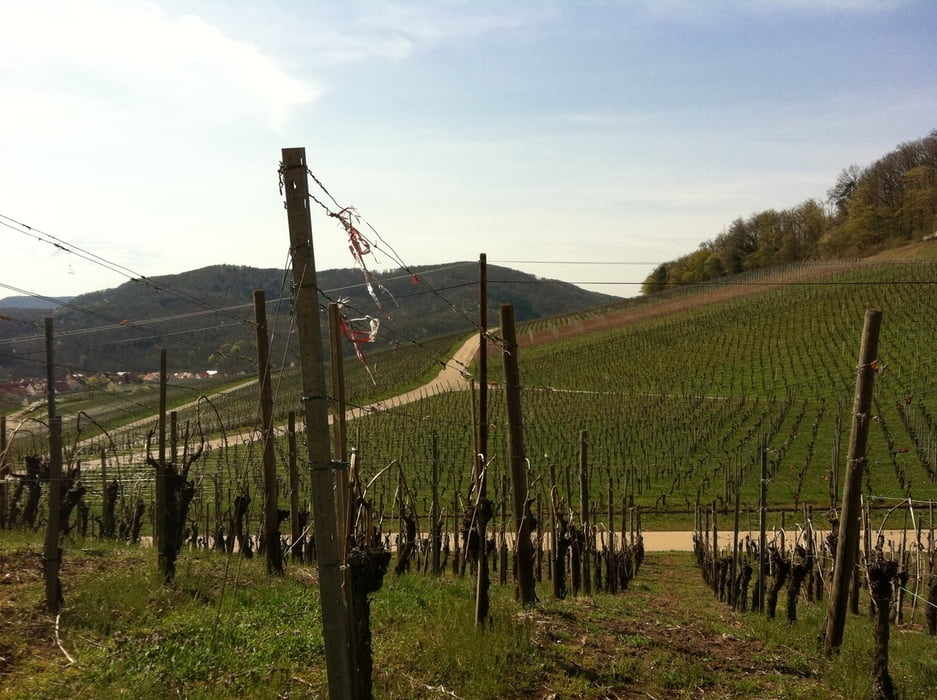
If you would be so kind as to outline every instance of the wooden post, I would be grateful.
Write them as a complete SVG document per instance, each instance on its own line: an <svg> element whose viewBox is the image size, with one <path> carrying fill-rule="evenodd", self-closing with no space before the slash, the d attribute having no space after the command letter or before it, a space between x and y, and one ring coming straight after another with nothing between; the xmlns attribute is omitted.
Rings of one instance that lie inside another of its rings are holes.
<svg viewBox="0 0 937 700"><path fill-rule="evenodd" d="M516 536L515 551L518 589L521 603L524 607L532 606L536 601L531 536L531 517L528 513L529 505L521 405L518 353L513 305L503 303L500 307L501 330L504 340L503 358L508 428L509 455L512 480L512 503Z"/></svg>
<svg viewBox="0 0 937 700"><path fill-rule="evenodd" d="M155 493L156 499L156 514L154 522L154 542L158 549L158 568L165 583L173 578L171 548L171 539L169 531L168 485L168 476L166 463L167 393L167 352L165 348L160 348L160 374L158 428L158 456L156 466Z"/></svg>
<svg viewBox="0 0 937 700"><path fill-rule="evenodd" d="M283 575L283 561L279 527L278 492L274 444L273 403L269 357L269 341L266 314L265 294L263 290L255 290L253 294L259 378L259 394L262 425L261 429L263 474L264 487L263 532L267 572L277 575Z"/></svg>
<svg viewBox="0 0 937 700"><path fill-rule="evenodd" d="M765 609L764 603L766 591L765 578L767 571L767 508L766 504L768 479L767 458L767 443L763 441L761 452L761 463L759 509L759 539L757 596L758 594L758 611L763 613Z"/></svg>
<svg viewBox="0 0 937 700"><path fill-rule="evenodd" d="M550 565L553 597L559 599L565 597L565 558L562 554L559 541L558 510L555 464L551 463L549 467L550 489L551 533L550 540Z"/></svg>
<svg viewBox="0 0 937 700"><path fill-rule="evenodd" d="M342 585L344 578L341 568L340 548L337 535L335 499L329 439L328 406L322 357L322 342L317 300L317 283L313 251L307 175L308 171L304 147L282 149L281 180L285 197L289 225L296 322L300 344L300 361L302 373L302 397L306 427L308 465L310 473L322 619L330 700L352 699L353 693L349 621L345 596Z"/></svg>
<svg viewBox="0 0 937 700"><path fill-rule="evenodd" d="M543 530L542 523L544 523L543 514L543 506L542 491L537 494L537 522L540 529L540 533L536 539L535 555L535 579L538 583L542 582L543 546Z"/></svg>
<svg viewBox="0 0 937 700"><path fill-rule="evenodd" d="M711 504L712 518L712 559L711 572L713 589L717 596L719 592L718 574L719 560L718 532L717 515L717 510L715 501Z"/></svg>
<svg viewBox="0 0 937 700"><path fill-rule="evenodd" d="M590 552L593 535L590 519L590 504L588 462L588 431L582 429L579 434L580 519L583 538L583 547L581 555L581 577L584 595L592 595L591 576Z"/></svg>
<svg viewBox="0 0 937 700"><path fill-rule="evenodd" d="M288 466L290 490L290 496L291 540L290 545L294 561L302 561L304 557L303 535L300 522L299 485L297 458L296 416L294 411L289 411L287 421L288 457Z"/></svg>
<svg viewBox="0 0 937 700"><path fill-rule="evenodd" d="M861 481L866 462L866 445L871 419L870 415L875 361L878 353L878 339L881 322L881 310L866 310L858 364L852 426L848 451L838 540L829 605L823 637L826 656L831 656L842 645L850 582L853 575L859 543Z"/></svg>
<svg viewBox="0 0 937 700"><path fill-rule="evenodd" d="M431 571L433 576L438 576L441 572L440 562L441 552L441 530L439 494L439 458L438 435L435 429L432 433L432 472L431 495L430 534L430 543Z"/></svg>
<svg viewBox="0 0 937 700"><path fill-rule="evenodd" d="M328 306L330 361L332 395L334 399L332 407L333 450L337 464L336 478L338 533L341 550L341 562L347 564L350 545L349 539L352 527L352 512L348 480L347 425L345 411L345 394L344 367L342 350L341 316L339 304L332 302Z"/></svg>
<svg viewBox="0 0 937 700"><path fill-rule="evenodd" d="M500 505L500 534L499 557L499 583L503 584L507 584L508 556L508 551L506 531L507 515L508 483L508 476L505 474L501 474Z"/></svg>
<svg viewBox="0 0 937 700"><path fill-rule="evenodd" d="M53 318L45 318L45 346L46 350L47 390L48 417L50 422L56 417L56 401L55 382L54 359Z"/></svg>
<svg viewBox="0 0 937 700"><path fill-rule="evenodd" d="M49 512L44 551L45 563L46 607L50 613L57 614L62 599L59 572L61 561L61 551L59 545L61 524L60 520L63 482L62 427L61 417L55 415L50 421L49 429L50 451L48 497Z"/></svg>
<svg viewBox="0 0 937 700"><path fill-rule="evenodd" d="M741 469L740 459L737 468L736 477L734 481L735 494L734 511L733 546L731 566L730 571L729 594L729 603L734 609L738 607L736 581L737 575L740 570L739 553L740 505Z"/></svg>
<svg viewBox="0 0 937 700"><path fill-rule="evenodd" d="M488 458L488 371L487 367L488 353L487 293L487 275L486 256L483 252L479 257L479 305L480 309L479 322L479 409L478 423L479 429L479 452L483 457L482 469ZM481 497L487 498L485 473L481 470L480 475L479 486Z"/></svg>
<svg viewBox="0 0 937 700"><path fill-rule="evenodd" d="M48 496L49 511L44 553L45 557L46 603L48 612L58 614L61 597L60 592L59 570L61 557L59 545L62 484L62 449L61 442L62 428L61 419L56 415L54 356L53 319L45 318L45 327L47 384L47 400L49 428L50 454Z"/></svg>
<svg viewBox="0 0 937 700"><path fill-rule="evenodd" d="M478 416L478 449L475 458L478 476L478 496L475 512L475 519L479 542L476 588L476 626L483 626L489 617L490 603L489 591L490 585L490 576L487 549L487 527L492 514L491 504L487 497L488 425L488 370L487 275L486 254L482 253L479 257L479 393Z"/></svg>
<svg viewBox="0 0 937 700"><path fill-rule="evenodd" d="M454 493L452 506L453 528L453 554L452 571L454 576L459 576L461 569L461 556L460 535L461 531L459 493Z"/></svg>
<svg viewBox="0 0 937 700"><path fill-rule="evenodd" d="M169 413L169 464L178 465L178 415L174 410Z"/></svg>
<svg viewBox="0 0 937 700"><path fill-rule="evenodd" d="M608 512L607 514L609 542L608 547L610 554L614 555L616 551L614 520L614 500L613 481L610 468L607 477Z"/></svg>
<svg viewBox="0 0 937 700"><path fill-rule="evenodd" d="M842 397L839 399L837 407L837 413L834 428L832 459L830 481L830 494L831 498L830 505L831 509L836 507L839 500L839 478L840 442L842 431L842 420L844 409Z"/></svg>

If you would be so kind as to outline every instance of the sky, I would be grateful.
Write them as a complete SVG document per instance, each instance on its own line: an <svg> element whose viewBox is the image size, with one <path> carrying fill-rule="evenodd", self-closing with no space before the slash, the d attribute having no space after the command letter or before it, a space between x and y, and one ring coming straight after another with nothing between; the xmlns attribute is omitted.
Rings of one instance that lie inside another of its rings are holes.
<svg viewBox="0 0 937 700"><path fill-rule="evenodd" d="M937 6L932 0L587 0L305 1L189 0L0 0L0 298L25 293L64 297L115 287L134 277L168 275L221 263L285 269L289 263L289 235L277 171L282 148L303 147L313 176L310 192L329 210L355 206L362 230L377 246L365 260L372 271L479 259L618 296L635 296L654 266L689 253L741 216L823 198L841 170L852 164L867 165L902 143L924 137L937 126ZM344 229L315 202L311 203L315 263L319 270L355 266Z"/></svg>

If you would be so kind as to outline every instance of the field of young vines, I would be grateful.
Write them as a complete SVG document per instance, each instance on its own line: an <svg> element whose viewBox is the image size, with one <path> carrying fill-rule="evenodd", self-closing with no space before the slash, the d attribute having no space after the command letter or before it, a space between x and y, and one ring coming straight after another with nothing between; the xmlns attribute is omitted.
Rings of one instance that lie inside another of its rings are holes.
<svg viewBox="0 0 937 700"><path fill-rule="evenodd" d="M874 414L863 493L872 500L937 498L937 401L931 376L933 319L937 313L937 264L890 264L860 268L828 279L780 285L720 303L520 350L525 446L534 483L542 487L550 464L562 473L577 466L580 430L588 431L592 492L601 500L610 478L616 494L650 513L730 501L739 485L742 503L757 504L762 446L767 447L770 506L795 510L805 503L821 509L837 503L853 402L859 341L866 308L883 310L874 396ZM374 472L395 458L403 463L417 493L425 493L431 462L431 435L435 432L450 494L465 488L471 462L471 397L457 391L365 417L355 429L362 460ZM490 470L503 471L506 465L505 418L497 343L491 345Z"/></svg>
<svg viewBox="0 0 937 700"><path fill-rule="evenodd" d="M827 509L838 503L854 393L859 340L865 309L880 308L883 318L874 391L874 416L862 493L874 504L888 508L897 499L937 499L937 402L931 373L933 320L937 315L937 263L865 264L833 276L769 285L748 282L744 295L585 334L520 348L525 448L533 497L547 501L549 467L556 469L559 496L573 505L579 491L566 485L577 481L581 431L587 431L591 490L598 512L607 513L609 492L617 511L624 505L642 506L645 526L653 526L655 513L691 514L697 504L727 509L738 488L743 509L757 506L762 448L766 448L769 473L768 503L771 510ZM440 496L451 516L463 509L475 447L477 390L456 389L403 404L391 395L430 379L461 339L446 338L370 358L376 385L356 362L346 364L348 406L363 405L384 396L380 409L350 423L348 445L357 452L365 481L396 460L407 482L411 508L419 515L427 514L435 442L440 468ZM179 444L187 430L192 446L201 432L214 445L191 467L197 490L189 518L198 518L203 532L212 531L239 493L260 494L260 453L249 433L260 423L255 384L208 396L175 398ZM64 402L66 452L80 443L88 507L98 513L104 480L121 478L124 501L152 501L152 470L142 458L147 433L155 428L155 418L129 429L117 426L114 404L70 410ZM508 465L501 351L496 329L489 344L489 473L496 503L506 501L498 490ZM290 410L302 417L296 369L274 376L276 422L282 427ZM10 425L8 462L19 465L26 454L44 454L44 430L28 425L18 435ZM152 387L116 403L126 413L144 414L156 406ZM390 514L398 485L396 477L376 481L371 494ZM282 507L287 507L285 430L280 428L276 447L283 474ZM301 503L308 503L308 482L300 469ZM581 323L577 318L550 320L550 327ZM542 327L519 328L518 337L542 331ZM692 518L683 519L684 529L692 529Z"/></svg>

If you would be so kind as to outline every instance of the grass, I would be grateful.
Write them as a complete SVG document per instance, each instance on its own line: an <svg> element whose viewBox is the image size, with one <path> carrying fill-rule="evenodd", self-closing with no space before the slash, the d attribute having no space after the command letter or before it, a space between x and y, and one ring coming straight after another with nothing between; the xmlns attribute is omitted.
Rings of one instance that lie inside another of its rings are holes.
<svg viewBox="0 0 937 700"><path fill-rule="evenodd" d="M690 553L649 553L631 588L621 593L551 599L547 580L539 584L540 603L524 611L514 601L513 585L492 585L491 623L481 630L474 624L474 591L471 577L389 574L371 601L375 695L381 698L584 698L615 697L800 698L868 697L870 685L871 622L867 615L849 616L842 651L832 659L824 659L816 638L825 615L825 603L800 601L797 623L732 611L705 586ZM280 697L327 697L327 682L315 568L289 563L284 577L268 577L262 559L247 560L208 552L183 552L173 584L159 584L154 551L89 541L67 541L62 574L65 599L58 622L45 613L39 538L6 532L0 546L0 606L6 622L0 632L0 698L56 698L66 696L158 698L176 694L191 698ZM920 609L914 621L892 629L891 672L902 699L930 698L937 675L932 639L922 633Z"/></svg>

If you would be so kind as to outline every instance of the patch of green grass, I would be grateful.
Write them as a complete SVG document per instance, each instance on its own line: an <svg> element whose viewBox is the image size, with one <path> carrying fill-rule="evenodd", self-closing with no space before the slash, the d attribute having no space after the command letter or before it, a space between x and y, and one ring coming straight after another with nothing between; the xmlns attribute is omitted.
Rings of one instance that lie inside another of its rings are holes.
<svg viewBox="0 0 937 700"><path fill-rule="evenodd" d="M538 584L539 604L523 611L514 599L514 585L491 585L491 623L482 628L475 626L473 577L389 575L371 600L375 698L459 698L602 697L775 697L811 699L867 697L870 689L872 625L868 614L848 616L843 647L831 660L824 657L816 639L826 613L826 601L800 603L795 625L754 612L734 612L703 584L690 553L650 553L629 590L552 600L548 581ZM155 551L95 543L66 550L63 585L66 600L59 620L58 641L74 660L71 664L56 644L55 619L45 613L37 536L12 534L0 542L0 608L2 612L0 698L57 698L66 696L160 698L175 694L191 698L326 697L327 689L322 624L314 567L289 565L284 577L270 577L260 557L249 561L213 552L183 552L172 585L159 583ZM889 669L904 700L930 699L937 676L932 639L911 624L893 628Z"/></svg>
<svg viewBox="0 0 937 700"><path fill-rule="evenodd" d="M115 548L108 559L96 555L80 581L66 577L62 583L67 597L60 619L62 645L75 658L75 667L51 684L48 675L34 674L18 683L14 697L59 697L65 690L97 697L164 697L177 691L189 697L273 697L313 686L324 687L324 649L317 589L290 577L268 577L260 561L238 566L238 561L213 553L186 554L171 585L160 584L154 550L134 550L128 555Z"/></svg>
<svg viewBox="0 0 937 700"><path fill-rule="evenodd" d="M65 621L70 625L101 636L110 636L132 621L138 624L151 615L149 605L153 586L157 581L157 576L141 576L139 570L129 569L120 569L112 572L107 572L90 580L69 598L69 612ZM114 595L117 590L121 595Z"/></svg>
<svg viewBox="0 0 937 700"><path fill-rule="evenodd" d="M374 636L375 690L376 697L420 697L431 688L446 689L463 698L519 697L516 692L532 683L531 671L536 668L536 649L531 640L531 621L518 611L511 595L500 587L491 588L491 621L482 628L475 625L473 580L390 575L374 599L372 610L372 631Z"/></svg>

